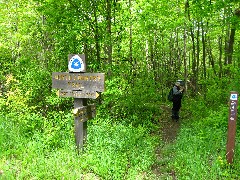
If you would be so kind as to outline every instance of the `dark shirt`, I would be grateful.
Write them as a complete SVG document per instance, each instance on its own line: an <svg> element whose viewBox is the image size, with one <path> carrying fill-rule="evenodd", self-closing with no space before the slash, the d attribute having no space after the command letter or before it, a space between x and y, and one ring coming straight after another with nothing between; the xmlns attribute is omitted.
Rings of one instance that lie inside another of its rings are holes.
<svg viewBox="0 0 240 180"><path fill-rule="evenodd" d="M180 87L179 87L175 85L173 88L173 101L178 101L182 99L183 92L181 90L180 92Z"/></svg>

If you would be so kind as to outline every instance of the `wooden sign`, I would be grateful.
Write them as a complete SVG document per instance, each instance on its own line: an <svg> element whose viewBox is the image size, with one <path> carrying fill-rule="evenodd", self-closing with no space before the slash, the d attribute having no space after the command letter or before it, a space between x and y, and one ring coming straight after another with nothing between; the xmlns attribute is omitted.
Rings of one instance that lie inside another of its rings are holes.
<svg viewBox="0 0 240 180"><path fill-rule="evenodd" d="M105 80L104 77L104 73L75 73L57 72L53 72L52 75L52 88L55 89L74 90L94 91L103 92L104 90L104 84Z"/></svg>
<svg viewBox="0 0 240 180"><path fill-rule="evenodd" d="M87 98L95 99L100 95L96 92L104 92L104 86L105 80L104 73L86 73L86 68L85 55L72 54L68 56L68 68L69 72L52 72L52 89L61 89L57 93L59 97L74 97L74 108L73 112L74 116L75 138L76 144L77 149L83 149L83 144L87 137L87 120L94 118L96 115L96 105L87 105Z"/></svg>
<svg viewBox="0 0 240 180"><path fill-rule="evenodd" d="M238 96L238 93L236 92L230 92L230 98L229 111L228 128L227 146L226 148L227 150L226 154L226 158L228 163L231 164L233 163L234 150L235 146L236 126L237 116Z"/></svg>
<svg viewBox="0 0 240 180"><path fill-rule="evenodd" d="M83 145L87 138L87 121L82 122L81 120L80 122L80 117L73 115L75 116L74 119L75 135L75 139L77 150L83 149ZM87 106L87 99L75 98L74 99L74 109L78 109L80 107ZM73 112L74 114L74 111Z"/></svg>
<svg viewBox="0 0 240 180"><path fill-rule="evenodd" d="M99 94L97 92L93 91L80 91L72 90L74 91L68 90L59 90L58 92L57 90L57 95L60 97L68 97L81 98L85 98L94 99L98 98Z"/></svg>
<svg viewBox="0 0 240 180"><path fill-rule="evenodd" d="M86 105L88 106L84 106L76 108L73 111L73 113L76 119L77 117L80 122L84 122L93 118L96 116L96 106L94 105Z"/></svg>

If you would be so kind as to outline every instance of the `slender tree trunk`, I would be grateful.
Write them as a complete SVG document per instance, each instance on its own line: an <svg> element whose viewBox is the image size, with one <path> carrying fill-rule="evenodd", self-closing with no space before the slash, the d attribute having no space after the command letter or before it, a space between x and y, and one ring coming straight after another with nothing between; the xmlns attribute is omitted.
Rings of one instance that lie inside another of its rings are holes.
<svg viewBox="0 0 240 180"><path fill-rule="evenodd" d="M211 44L210 39L207 40L208 46L207 51L209 59L209 62L212 67L214 74L216 77L215 63L214 58L212 52Z"/></svg>
<svg viewBox="0 0 240 180"><path fill-rule="evenodd" d="M133 74L135 74L134 69L134 65L135 67L133 60L133 54L132 56L133 52L132 51L133 47L132 32L132 25L133 27L132 18L132 13L131 9L132 5L132 0L129 0L129 11L130 19L129 17L130 25L129 40L129 59L131 66L132 64L131 72L132 80L131 78L131 83L134 87L134 79L133 79L135 75Z"/></svg>
<svg viewBox="0 0 240 180"><path fill-rule="evenodd" d="M222 76L222 53L223 55L222 48L222 37L220 36L218 40L219 52L219 69L220 67L219 71L218 76L220 79Z"/></svg>
<svg viewBox="0 0 240 180"><path fill-rule="evenodd" d="M155 86L157 83L157 75L156 66L156 62L154 56L154 44L152 40L150 38L152 37L149 37L150 41L149 39L150 53L150 59L152 67L154 78L155 82Z"/></svg>
<svg viewBox="0 0 240 180"><path fill-rule="evenodd" d="M206 46L205 37L205 33L203 23L202 21L202 52L203 66L203 76L205 80L206 78Z"/></svg>
<svg viewBox="0 0 240 180"><path fill-rule="evenodd" d="M199 68L199 63L200 59L199 61L200 57L200 44L199 40L200 34L200 24L198 20L197 25L197 33L196 42L197 40L196 47L196 72L195 77L196 75L196 79L198 82ZM198 91L198 84L196 84L196 91Z"/></svg>
<svg viewBox="0 0 240 180"><path fill-rule="evenodd" d="M229 35L230 25L228 24L225 31L226 31L225 34L226 32L225 39L224 44L225 42L224 47L225 45L224 50L225 54L224 59L224 65L227 65L228 63L228 46L229 48L228 41ZM226 23L226 17L228 17L227 14L227 8L224 8L224 23Z"/></svg>
<svg viewBox="0 0 240 180"><path fill-rule="evenodd" d="M160 66L159 68L159 66L160 64L158 56L158 52L157 48L158 44L157 45L158 40L157 31L154 31L154 56L155 62L156 76L156 82L157 84L155 85L159 84L160 77L159 79L160 76L159 71Z"/></svg>
<svg viewBox="0 0 240 180"><path fill-rule="evenodd" d="M190 28L192 43L192 73L193 71L192 83L195 87L195 91L196 89L197 80L196 77L197 79L196 74L196 62L195 51L196 53L195 40L194 35L193 28Z"/></svg>
<svg viewBox="0 0 240 180"><path fill-rule="evenodd" d="M97 65L97 69L101 68L100 67L101 62L100 53L100 48L99 35L100 37L99 30L97 16L97 6L95 0L92 1L93 3L94 19L95 29L94 27L95 31L94 33L95 43L96 49Z"/></svg>
<svg viewBox="0 0 240 180"><path fill-rule="evenodd" d="M236 30L236 26L237 26L239 21L236 21L239 20L240 14L240 8L239 8L235 10L234 15L236 18L237 20L234 21L232 25L231 32L230 31L230 36L228 46L229 44L228 49L228 64L232 64L232 62L233 49L235 34Z"/></svg>
<svg viewBox="0 0 240 180"><path fill-rule="evenodd" d="M240 8L238 9L236 9L234 13L234 15L236 18L237 19L233 22L230 32L229 40L227 45L229 45L226 48L226 59L225 63L228 64L232 64L232 60L233 50L234 40L235 36L236 26L238 25L238 21L237 20L239 19L240 15ZM229 72L228 70L227 75Z"/></svg>
<svg viewBox="0 0 240 180"><path fill-rule="evenodd" d="M204 29L204 23L202 20L201 24L202 34L202 59L203 63L202 61L203 67L203 77L205 81L207 77L206 70L206 45L205 38L206 40L205 36L206 37ZM207 86L204 82L203 89L204 100L205 99L206 99Z"/></svg>
<svg viewBox="0 0 240 180"><path fill-rule="evenodd" d="M19 38L16 38L16 40L15 44L12 48L12 57L13 63L14 65L16 61L19 57L20 58L21 55L19 50L20 48L20 43ZM13 28L14 34L17 34L19 30L19 17L18 8L18 4L15 4L16 13L15 15L16 19L13 19L16 21L13 23L14 27Z"/></svg>
<svg viewBox="0 0 240 180"><path fill-rule="evenodd" d="M112 63L112 32L111 28L112 30L111 23L112 25L111 20L112 19L111 12L112 11L111 4L111 0L106 0L107 4L107 19L106 17L107 21L107 34L108 40L107 38L108 45L107 45L108 61L108 65L111 67ZM111 69L110 67L108 70L108 75L112 74L111 73L110 69Z"/></svg>
<svg viewBox="0 0 240 180"><path fill-rule="evenodd" d="M179 69L178 70L182 69L181 68L182 63L181 60L181 48L179 46L179 35L178 28L176 28L176 42L177 56L177 62Z"/></svg>
<svg viewBox="0 0 240 180"><path fill-rule="evenodd" d="M225 53L224 61L224 65L227 65L228 63L228 46L229 48L228 43L229 31L227 28L226 32L225 41L225 45L224 49Z"/></svg>
<svg viewBox="0 0 240 180"><path fill-rule="evenodd" d="M172 66L172 70L175 70L176 66L175 68L175 65L172 54L174 46L173 48L172 38L173 40L172 35L172 33L169 39L169 63L171 68Z"/></svg>
<svg viewBox="0 0 240 180"><path fill-rule="evenodd" d="M185 21L184 28L184 43L183 54L184 68L184 76L185 82L188 82L188 75L187 60L187 53L186 48L187 34L186 36L187 32L186 33L187 26ZM187 83L185 83L185 89L187 93L187 87L188 89L187 84Z"/></svg>
<svg viewBox="0 0 240 180"><path fill-rule="evenodd" d="M190 27L190 34L192 42L192 70L193 74L191 78L191 81L194 88L194 92L195 91L197 90L196 86L197 84L196 69L196 48L195 43L194 28L192 27ZM191 22L190 14L189 5L189 1L187 0L185 4L185 11L189 21ZM194 27L194 22L192 24Z"/></svg>
<svg viewBox="0 0 240 180"><path fill-rule="evenodd" d="M228 64L232 64L232 60L233 48L234 40L235 32L235 28L232 28L230 33L229 44L228 42L229 47L228 45L227 56L227 62Z"/></svg>
<svg viewBox="0 0 240 180"><path fill-rule="evenodd" d="M131 9L132 3L131 5L131 0L129 0L129 7L130 21L130 26L129 39L130 37L129 46L129 57L131 64L133 62L132 51L133 44L131 43L133 43L132 40L132 14Z"/></svg>

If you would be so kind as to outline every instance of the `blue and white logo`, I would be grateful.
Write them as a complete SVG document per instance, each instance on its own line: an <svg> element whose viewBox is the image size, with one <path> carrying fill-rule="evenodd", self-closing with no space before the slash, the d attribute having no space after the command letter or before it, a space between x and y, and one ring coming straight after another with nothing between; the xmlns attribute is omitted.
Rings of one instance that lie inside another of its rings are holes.
<svg viewBox="0 0 240 180"><path fill-rule="evenodd" d="M237 94L231 94L230 100L237 100L238 96Z"/></svg>
<svg viewBox="0 0 240 180"><path fill-rule="evenodd" d="M69 61L68 66L68 68L70 72L80 72L84 70L84 65L83 61L78 55L74 55Z"/></svg>

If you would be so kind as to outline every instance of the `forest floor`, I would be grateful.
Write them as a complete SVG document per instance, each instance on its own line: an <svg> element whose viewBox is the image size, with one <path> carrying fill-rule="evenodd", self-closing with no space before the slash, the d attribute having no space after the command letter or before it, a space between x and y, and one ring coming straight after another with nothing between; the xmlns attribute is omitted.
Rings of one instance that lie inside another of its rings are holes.
<svg viewBox="0 0 240 180"><path fill-rule="evenodd" d="M162 142L156 150L156 151L157 162L152 168L153 173L159 178L157 179L171 179L175 180L176 178L176 173L174 169L170 169L168 165L169 161L171 161L174 155L174 153L171 148L171 147L178 135L180 128L181 123L181 119L177 122L171 119L171 107L167 105L161 105L160 107L163 113L162 113L160 119L159 117L159 122L161 126L158 133L161 138Z"/></svg>

